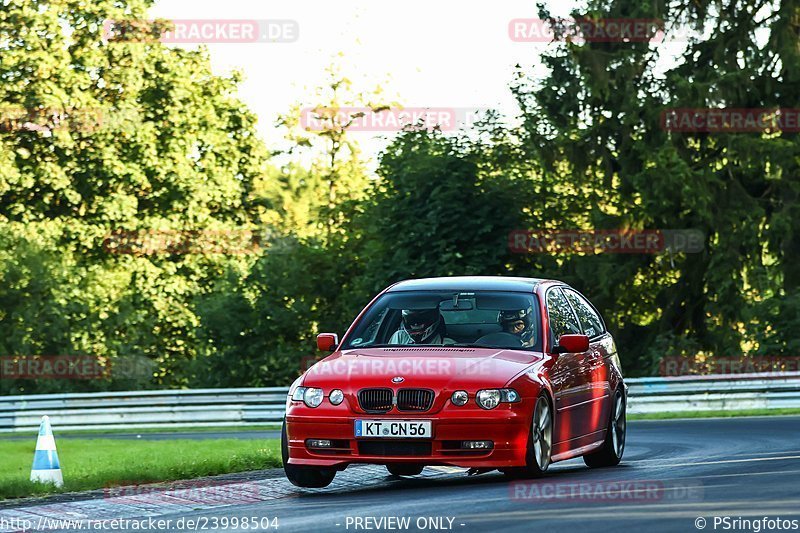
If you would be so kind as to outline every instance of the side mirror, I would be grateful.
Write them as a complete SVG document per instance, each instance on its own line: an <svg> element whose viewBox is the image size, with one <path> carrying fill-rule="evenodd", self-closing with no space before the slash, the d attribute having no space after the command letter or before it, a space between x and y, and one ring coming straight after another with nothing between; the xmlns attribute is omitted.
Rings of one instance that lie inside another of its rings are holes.
<svg viewBox="0 0 800 533"><path fill-rule="evenodd" d="M554 348L553 353L582 353L589 350L589 340L588 336L581 334L564 334L558 340L558 344Z"/></svg>
<svg viewBox="0 0 800 533"><path fill-rule="evenodd" d="M334 350L339 343L338 339L338 335L333 333L320 333L317 337L317 346L320 351L324 351L329 352Z"/></svg>

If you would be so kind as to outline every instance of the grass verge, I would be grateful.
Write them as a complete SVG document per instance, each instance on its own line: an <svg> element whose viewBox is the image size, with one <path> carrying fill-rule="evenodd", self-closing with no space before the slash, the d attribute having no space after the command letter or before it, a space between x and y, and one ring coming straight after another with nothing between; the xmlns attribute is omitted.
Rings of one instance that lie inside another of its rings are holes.
<svg viewBox="0 0 800 533"><path fill-rule="evenodd" d="M223 433L227 432L270 431L281 429L281 424L268 424L266 425L253 425L214 427L201 426L179 427L181 428L168 427L160 428L156 427L142 428L116 429L96 429L74 430L59 430L58 435L80 436L130 434L174 433L212 433L216 432Z"/></svg>
<svg viewBox="0 0 800 533"><path fill-rule="evenodd" d="M36 438L29 441L0 441L0 499L89 490L123 485L189 479L205 476L277 467L281 465L279 440L252 440L230 439L154 441L95 439L68 439L57 440L58 453L65 483L61 489L46 484L30 483L29 478Z"/></svg>
<svg viewBox="0 0 800 533"><path fill-rule="evenodd" d="M682 412L671 412L636 414L630 414L627 416L628 420L653 420L676 419L709 418L727 418L747 416L768 416L791 415L800 415L800 409L788 409L760 409L738 410L718 410L704 411Z"/></svg>

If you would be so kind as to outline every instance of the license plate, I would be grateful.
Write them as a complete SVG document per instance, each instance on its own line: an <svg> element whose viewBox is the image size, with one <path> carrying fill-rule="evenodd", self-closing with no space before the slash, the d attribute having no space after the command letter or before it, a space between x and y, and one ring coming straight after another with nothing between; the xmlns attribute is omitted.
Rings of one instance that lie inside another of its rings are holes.
<svg viewBox="0 0 800 533"><path fill-rule="evenodd" d="M355 420L355 437L376 438L432 438L432 425L431 421L412 421L390 420Z"/></svg>

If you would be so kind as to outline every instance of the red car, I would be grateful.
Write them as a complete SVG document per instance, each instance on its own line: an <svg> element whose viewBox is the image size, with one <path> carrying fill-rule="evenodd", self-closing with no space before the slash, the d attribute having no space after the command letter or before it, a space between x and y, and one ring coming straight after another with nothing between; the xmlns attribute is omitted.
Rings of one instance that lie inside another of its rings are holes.
<svg viewBox="0 0 800 533"><path fill-rule="evenodd" d="M384 290L362 311L339 343L336 334L325 333L318 335L318 349L334 352L304 373L290 388L282 434L282 455L287 478L299 487L325 487L351 463L384 464L393 476L418 475L426 465L452 465L480 472L498 469L511 476L538 477L551 463L581 456L589 467L618 465L624 452L626 429L626 391L614 341L595 307L575 289L555 280L494 277L455 277L403 281Z"/></svg>

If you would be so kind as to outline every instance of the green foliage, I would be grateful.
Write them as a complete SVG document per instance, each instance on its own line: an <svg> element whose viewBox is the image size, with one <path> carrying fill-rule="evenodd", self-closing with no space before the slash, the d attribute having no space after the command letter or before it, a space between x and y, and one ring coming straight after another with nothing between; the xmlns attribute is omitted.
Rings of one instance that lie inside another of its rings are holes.
<svg viewBox="0 0 800 533"><path fill-rule="evenodd" d="M415 277L466 275L500 275L506 273L511 259L508 244L508 232L521 226L522 210L528 199L525 183L481 167L482 146L439 133L416 130L402 133L383 155L378 172L381 178L376 184L370 202L356 218L354 224L359 230L364 257L371 258L365 263L363 277L368 291L375 292L392 282Z"/></svg>
<svg viewBox="0 0 800 533"><path fill-rule="evenodd" d="M238 77L222 78L212 74L207 51L169 48L157 43L104 42L102 32L105 19L144 19L150 1L130 0L123 5L111 0L94 1L7 1L0 12L0 94L5 118L13 110L27 110L30 120L0 129L0 233L3 237L0 294L2 300L2 356L87 354L112 361L135 357L153 361L153 370L135 378L120 375L116 382L60 383L0 382L1 391L26 392L62 387L122 387L182 384L176 371L198 355L197 319L191 302L227 270L246 268L246 257L167 255L136 256L111 254L102 245L107 236L117 230L227 231L256 223L257 209L246 202L253 182L265 169L266 150L255 134L255 118L234 95Z"/></svg>
<svg viewBox="0 0 800 533"><path fill-rule="evenodd" d="M568 42L552 45L542 58L548 74L541 79L520 66L509 87L522 110L515 128L490 115L472 131L453 134L411 128L397 135L382 155L374 178L349 130L361 111L395 105L380 88L362 92L334 65L308 106L297 104L282 118L288 149L269 152L255 134L255 118L235 96L239 76L219 77L211 73L207 51L165 47L157 43L106 42L102 37L104 19L145 19L149 1L4 1L0 13L0 113L33 110L11 128L0 128L0 355L89 354L121 369L129 361L145 361L144 372L112 372L112 379L83 382L0 381L0 392L47 392L159 386L259 386L288 384L314 355L314 335L327 330L342 333L367 301L389 283L412 277L483 274L552 277L573 284L597 304L616 337L628 375L653 373L661 356L698 353L794 355L800 347L800 189L797 133L675 133L660 126L664 108L796 108L800 68L796 3L786 0L768 9L753 0L647 3L612 0L591 0L574 17L665 19L669 32L682 25L696 27L703 37L691 38L676 62L664 64L658 43ZM706 235L702 253L561 255L511 253L508 233L523 229L694 229ZM113 254L103 243L114 230L225 231L258 228L261 246L256 254ZM322 128L303 128L309 109Z"/></svg>
<svg viewBox="0 0 800 533"><path fill-rule="evenodd" d="M198 304L198 313L202 320L207 349L206 356L197 362L192 370L195 382L207 386L273 386L287 384L299 375L303 358L313 356L315 327L325 306L325 298L332 290L323 291L328 282L327 261L324 249L299 242L291 237L272 244L270 250L260 258L245 278L232 276L223 282Z"/></svg>
<svg viewBox="0 0 800 533"><path fill-rule="evenodd" d="M753 351L789 354L799 333L795 302L798 292L797 257L800 234L798 211L798 137L796 133L668 133L661 126L661 111L671 108L757 108L794 107L798 92L797 3L781 2L774 11L755 1L640 4L617 0L591 0L573 17L630 18L659 18L667 21L667 39L684 24L699 30L703 37L691 39L675 65L664 69L657 43L588 42L560 44L542 58L550 72L544 80L532 80L521 69L512 88L523 111L522 145L531 158L543 163L539 179L552 184L553 202L573 206L544 218L562 227L699 229L707 235L703 253L670 256L639 256L566 257L544 273L566 278L590 296L601 308L628 354L628 371L648 373L662 356L682 353L687 343L696 349L727 356Z"/></svg>

